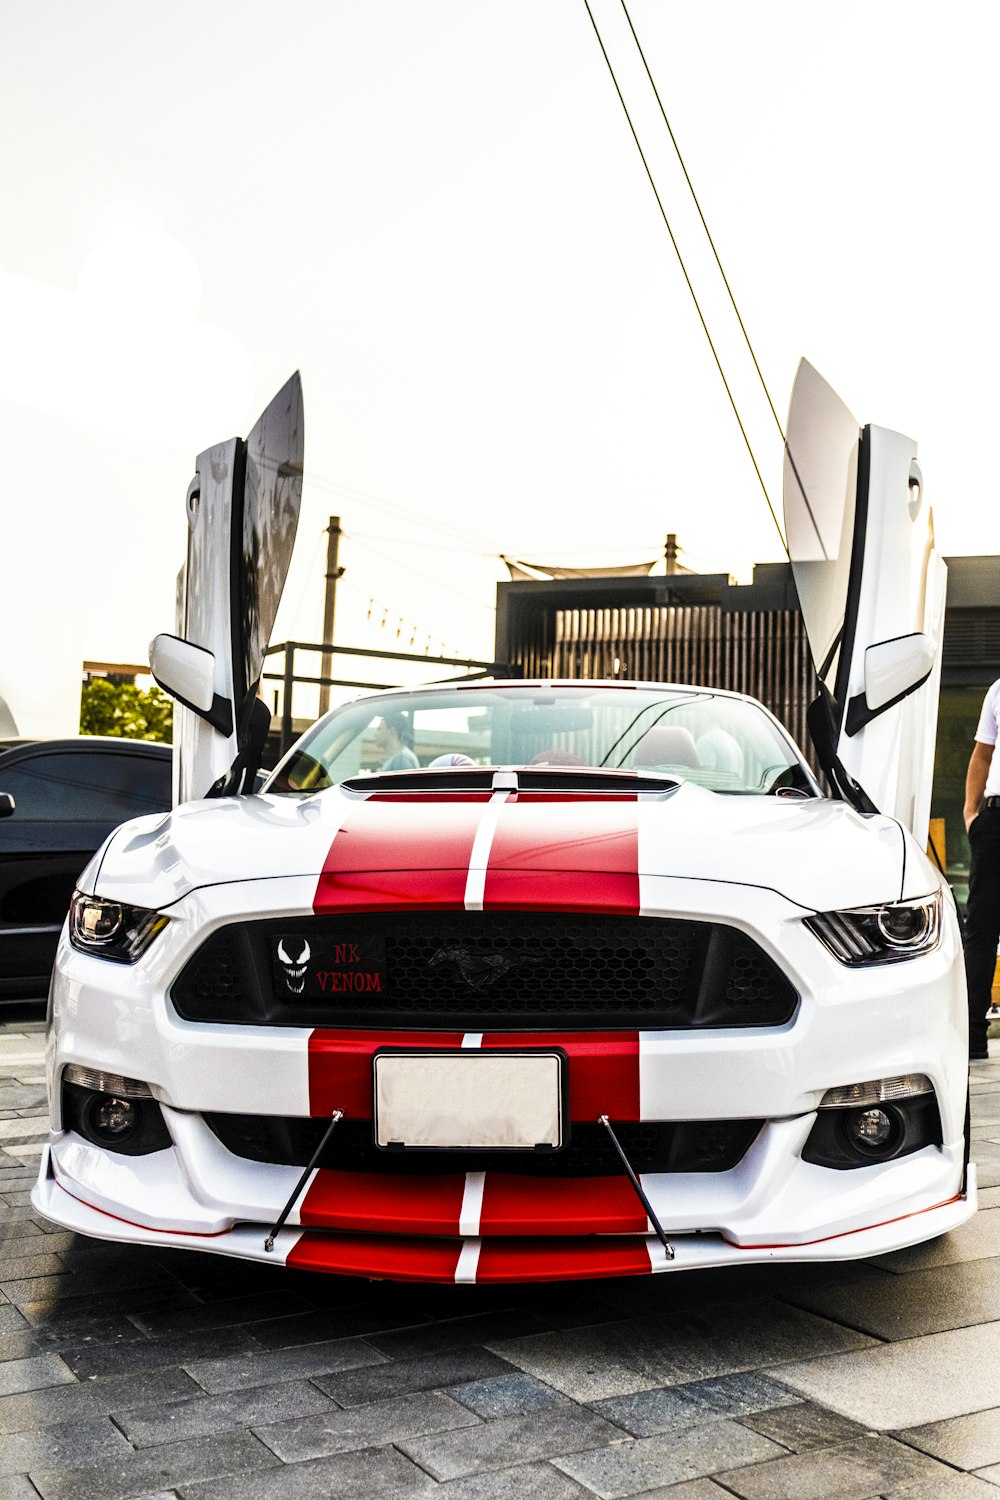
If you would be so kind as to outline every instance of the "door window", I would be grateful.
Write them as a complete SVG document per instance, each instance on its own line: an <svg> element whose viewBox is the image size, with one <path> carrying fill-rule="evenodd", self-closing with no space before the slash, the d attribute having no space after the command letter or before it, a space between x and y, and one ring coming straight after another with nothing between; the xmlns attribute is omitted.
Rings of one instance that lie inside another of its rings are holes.
<svg viewBox="0 0 1000 1500"><path fill-rule="evenodd" d="M112 752L43 752L6 769L0 761L0 790L14 796L17 819L27 821L87 821L113 825L142 814L168 810L171 803L171 765L168 757L119 754Z"/></svg>
<svg viewBox="0 0 1000 1500"><path fill-rule="evenodd" d="M800 364L789 409L783 491L786 536L794 578L816 672L835 696L845 625L854 541L860 429L857 421L829 385L804 359Z"/></svg>

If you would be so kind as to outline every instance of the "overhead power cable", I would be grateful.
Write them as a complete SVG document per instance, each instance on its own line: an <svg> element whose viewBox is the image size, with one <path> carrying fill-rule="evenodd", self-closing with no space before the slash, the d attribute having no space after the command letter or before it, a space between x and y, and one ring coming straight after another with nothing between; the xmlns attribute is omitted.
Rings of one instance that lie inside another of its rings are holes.
<svg viewBox="0 0 1000 1500"><path fill-rule="evenodd" d="M360 541L368 540L408 549L413 547L431 549L437 552L451 552L469 556L488 558L499 558L499 553L456 543L437 540L395 536L389 534L352 530L344 530L342 534Z"/></svg>
<svg viewBox="0 0 1000 1500"><path fill-rule="evenodd" d="M359 488L334 480L307 469L303 476L313 487L351 499L360 499L372 507L402 519L408 520L422 529L429 526L455 537L476 543L476 549L481 550L487 555L491 555L491 550L482 536L448 522L438 520L424 513L373 495Z"/></svg>
<svg viewBox="0 0 1000 1500"><path fill-rule="evenodd" d="M537 550L537 543L501 552L424 538L408 537L343 527L341 533L343 538L375 543L386 547L404 549L419 548L483 558L502 562L505 557L520 558ZM574 556L591 558L598 554L602 559L617 555L631 557L648 553L662 558L663 543L652 541L632 546L604 547L596 543L581 547L565 547L561 543L552 548L542 548L542 552L557 553L561 559Z"/></svg>
<svg viewBox="0 0 1000 1500"><path fill-rule="evenodd" d="M473 604L478 608L490 613L495 613L495 606L487 605L481 600L439 579L412 567L403 568L399 561L389 556L371 543L358 539L356 545L381 558L391 566L406 572L411 576L419 577L436 589L443 589Z"/></svg>
<svg viewBox="0 0 1000 1500"><path fill-rule="evenodd" d="M786 541L750 440L683 257L616 75L588 0L584 0L585 7L628 124L692 300L760 486L786 556L788 552Z"/></svg>
<svg viewBox="0 0 1000 1500"><path fill-rule="evenodd" d="M728 296L762 388L783 443L785 442L785 433L731 288L691 179L644 52L636 32L625 0L620 0L623 11L675 152Z"/></svg>

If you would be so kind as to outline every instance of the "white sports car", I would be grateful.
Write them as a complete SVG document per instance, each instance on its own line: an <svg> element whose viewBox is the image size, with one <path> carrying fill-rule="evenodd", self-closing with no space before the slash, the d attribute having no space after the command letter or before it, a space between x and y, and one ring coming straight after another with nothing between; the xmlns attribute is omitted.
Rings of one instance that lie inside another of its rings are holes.
<svg viewBox="0 0 1000 1500"><path fill-rule="evenodd" d="M263 726L255 694L294 535L301 474L301 396L294 378L249 437L202 454L188 499L191 534L177 635L153 642L153 668L179 699L175 811L118 828L84 873L56 959L49 1052L51 1132L32 1202L53 1221L81 1233L373 1277L480 1282L596 1277L777 1260L823 1260L875 1254L952 1230L975 1210L975 1167L968 1162L966 998L952 894L925 854L944 581L910 441L857 423L812 369L802 364L789 417L785 526L822 688L810 720L831 799L779 723L756 701L694 686L611 682L460 683L363 697L319 720L257 792L253 774Z"/></svg>

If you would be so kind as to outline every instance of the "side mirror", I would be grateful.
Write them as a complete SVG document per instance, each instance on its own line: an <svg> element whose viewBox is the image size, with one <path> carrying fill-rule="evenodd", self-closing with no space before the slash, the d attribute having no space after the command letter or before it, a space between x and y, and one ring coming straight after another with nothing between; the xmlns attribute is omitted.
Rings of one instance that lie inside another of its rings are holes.
<svg viewBox="0 0 1000 1500"><path fill-rule="evenodd" d="M160 634L150 643L149 656L151 673L160 687L182 704L196 713L222 734L233 733L233 710L230 702L215 693L215 658L212 652L172 635Z"/></svg>
<svg viewBox="0 0 1000 1500"><path fill-rule="evenodd" d="M8 817L14 814L16 806L14 797L6 793L0 793L0 818Z"/></svg>
<svg viewBox="0 0 1000 1500"><path fill-rule="evenodd" d="M855 734L873 719L920 687L928 678L933 670L936 654L936 643L924 633L917 632L879 643L867 648L864 661L865 691L850 701L845 728L848 736Z"/></svg>

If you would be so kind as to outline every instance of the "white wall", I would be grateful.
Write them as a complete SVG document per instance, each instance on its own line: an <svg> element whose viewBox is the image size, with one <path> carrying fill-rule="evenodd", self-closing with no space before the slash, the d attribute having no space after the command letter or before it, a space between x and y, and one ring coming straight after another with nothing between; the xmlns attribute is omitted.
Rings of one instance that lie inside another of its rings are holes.
<svg viewBox="0 0 1000 1500"><path fill-rule="evenodd" d="M27 618L22 607L14 620L0 599L0 697L6 702L15 722L17 734L23 737L59 737L78 734L82 675L79 641L67 638L66 623L45 618L41 605Z"/></svg>

